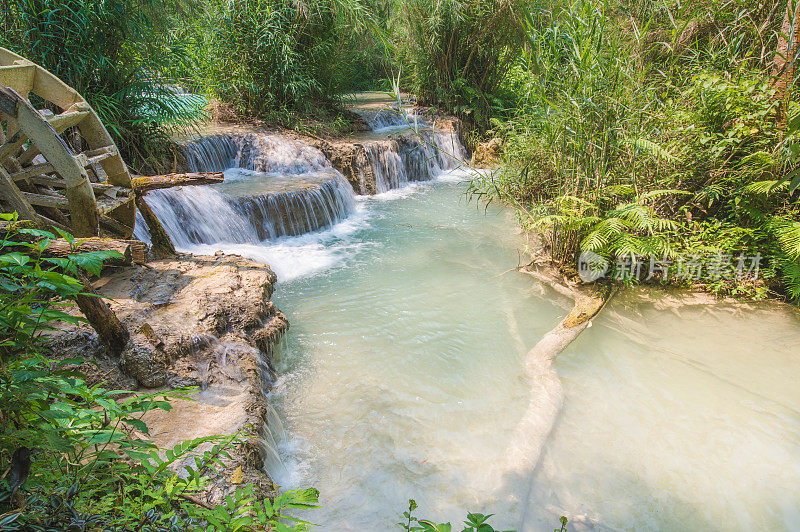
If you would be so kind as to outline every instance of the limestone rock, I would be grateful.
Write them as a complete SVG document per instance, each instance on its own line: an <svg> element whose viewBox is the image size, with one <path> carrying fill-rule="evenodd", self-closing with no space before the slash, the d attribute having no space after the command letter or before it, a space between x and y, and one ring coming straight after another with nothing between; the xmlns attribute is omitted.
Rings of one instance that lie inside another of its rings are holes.
<svg viewBox="0 0 800 532"><path fill-rule="evenodd" d="M478 144L473 155L472 162L473 166L482 167L491 167L496 166L501 163L502 147L502 143L500 139L496 137L485 142Z"/></svg>
<svg viewBox="0 0 800 532"><path fill-rule="evenodd" d="M137 334L131 338L120 356L120 368L127 374L133 377L142 386L146 388L154 388L163 386L167 384L167 367L164 354L158 351L143 334Z"/></svg>

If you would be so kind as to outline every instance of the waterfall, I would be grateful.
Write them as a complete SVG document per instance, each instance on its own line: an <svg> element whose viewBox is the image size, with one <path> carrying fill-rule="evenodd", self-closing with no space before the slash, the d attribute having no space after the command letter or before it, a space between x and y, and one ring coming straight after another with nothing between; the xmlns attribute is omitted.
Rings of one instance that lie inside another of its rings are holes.
<svg viewBox="0 0 800 532"><path fill-rule="evenodd" d="M398 144L395 140L373 142L364 146L370 164L375 178L376 189L377 193L383 193L395 188L399 188L408 183L408 179L404 162L399 153Z"/></svg>
<svg viewBox="0 0 800 532"><path fill-rule="evenodd" d="M261 172L285 175L299 175L331 169L331 164L322 152L315 147L302 141L288 138L283 135L250 133L243 137L238 167Z"/></svg>
<svg viewBox="0 0 800 532"><path fill-rule="evenodd" d="M185 187L152 191L147 196L147 201L178 248L187 249L197 244L230 243L255 243L284 236L294 236L327 227L343 219L354 209L354 194L349 183L340 174L331 174L330 178L315 186L265 194L244 195L237 197L225 194L219 186ZM149 237L143 225L136 223L136 237L148 243Z"/></svg>
<svg viewBox="0 0 800 532"><path fill-rule="evenodd" d="M457 122L453 121L443 129L419 128L415 131L386 133L386 140L375 140L360 142L352 145L354 150L346 151L345 160L350 162L340 163L339 167L350 176L351 181L361 194L383 193L393 189L400 188L414 181L425 181L437 178L442 173L464 166L468 154L459 139ZM380 125L386 122L371 122ZM359 150L366 156L360 157Z"/></svg>
<svg viewBox="0 0 800 532"><path fill-rule="evenodd" d="M317 188L307 188L279 193L249 196L239 199L236 203L236 209L244 219L250 220L259 240L272 239L283 236L295 236L329 226L343 219L354 209L354 194L349 183L341 175L335 175L330 179L324 182Z"/></svg>
<svg viewBox="0 0 800 532"><path fill-rule="evenodd" d="M422 136L410 135L398 135L396 138L399 145L401 154L407 175L410 181L426 181L434 178L442 171L438 161L437 151L430 141L430 137L429 132L422 132Z"/></svg>
<svg viewBox="0 0 800 532"><path fill-rule="evenodd" d="M226 181L220 185L159 190L148 193L147 201L178 248L187 249L200 244L226 243L249 244L286 236L294 236L328 227L347 217L354 210L354 193L349 182L334 168L321 150L299 138L277 133L253 132L218 134L186 142L181 147L190 171L226 171ZM367 115L373 128L407 126L407 118L425 126L417 133L396 133L383 140L368 141L363 144L363 156L356 168L361 193L381 193L405 186L410 182L435 179L440 173L457 168L467 156L454 130L432 130L414 114L406 114L393 110L381 110ZM135 236L149 242L146 224L137 222Z"/></svg>
<svg viewBox="0 0 800 532"><path fill-rule="evenodd" d="M442 131L434 131L433 136L433 143L436 148L436 155L439 168L444 171L451 170L464 166L467 158L467 153L465 148L460 141L458 133L454 131L440 130Z"/></svg>
<svg viewBox="0 0 800 532"><path fill-rule="evenodd" d="M399 128L408 128L409 126L424 127L428 127L427 121L414 109L407 110L387 109L373 110L363 110L357 111L366 121L373 131L378 131Z"/></svg>
<svg viewBox="0 0 800 532"><path fill-rule="evenodd" d="M240 148L237 136L221 134L201 138L181 144L182 153L186 159L188 167L191 172L204 172L223 171L234 166Z"/></svg>
<svg viewBox="0 0 800 532"><path fill-rule="evenodd" d="M466 152L455 131L440 131L422 130L417 134L396 134L386 141L374 141L363 145L375 180L375 190L379 193L404 186L411 181L425 181L434 179L443 172L455 169L465 164Z"/></svg>

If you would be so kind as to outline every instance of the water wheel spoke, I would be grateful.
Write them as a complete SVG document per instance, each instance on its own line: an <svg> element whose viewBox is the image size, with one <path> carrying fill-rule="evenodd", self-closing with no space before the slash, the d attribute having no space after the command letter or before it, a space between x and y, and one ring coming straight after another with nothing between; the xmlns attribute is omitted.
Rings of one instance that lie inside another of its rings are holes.
<svg viewBox="0 0 800 532"><path fill-rule="evenodd" d="M58 195L49 195L25 192L21 193L31 205L64 209L69 208L69 202L66 197Z"/></svg>
<svg viewBox="0 0 800 532"><path fill-rule="evenodd" d="M31 205L16 185L2 166L0 166L0 192L6 202L14 210L24 219L37 220L37 214Z"/></svg>
<svg viewBox="0 0 800 532"><path fill-rule="evenodd" d="M116 146L112 145L88 151L82 154L86 159L86 166L95 165L109 158L119 155Z"/></svg>
<svg viewBox="0 0 800 532"><path fill-rule="evenodd" d="M27 180L34 177L54 172L55 170L52 164L48 163L41 163L43 164L38 164L17 172L10 176L12 180L16 181Z"/></svg>
<svg viewBox="0 0 800 532"><path fill-rule="evenodd" d="M0 146L0 163L7 160L18 153L28 139L24 134L17 132L9 139L5 143Z"/></svg>
<svg viewBox="0 0 800 532"><path fill-rule="evenodd" d="M91 111L87 110L76 110L74 111L69 111L47 118L47 120L53 129L59 134L60 134L70 128L78 125L85 119L91 115Z"/></svg>

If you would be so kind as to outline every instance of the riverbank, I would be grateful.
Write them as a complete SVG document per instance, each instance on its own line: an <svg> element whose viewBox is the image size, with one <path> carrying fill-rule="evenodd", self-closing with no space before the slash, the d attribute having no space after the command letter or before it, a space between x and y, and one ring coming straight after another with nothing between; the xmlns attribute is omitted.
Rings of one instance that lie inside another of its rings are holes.
<svg viewBox="0 0 800 532"><path fill-rule="evenodd" d="M270 300L277 278L267 265L234 256L202 256L179 254L174 257L150 261L146 264L108 273L93 286L101 296L108 298L111 307L133 335L126 348L118 358L100 344L96 334L88 325L73 326L63 325L51 335L52 356L57 359L85 358L84 362L78 369L87 376L87 382L113 389L151 393L185 387L199 387L200 391L181 398L170 398L170 410L150 410L142 418L149 428L148 434L133 430L132 437L152 440L161 449L170 449L181 442L214 435L237 436L239 441L230 451L231 456L223 461L225 467L211 472L203 494L195 496L208 505L219 504L243 483L256 487L260 497L274 497L277 493L270 479L264 472L260 436L267 421L267 406L263 397L276 379L269 356L289 326L289 322ZM210 442L196 449L201 454L212 447ZM80 315L76 307L71 313Z"/></svg>

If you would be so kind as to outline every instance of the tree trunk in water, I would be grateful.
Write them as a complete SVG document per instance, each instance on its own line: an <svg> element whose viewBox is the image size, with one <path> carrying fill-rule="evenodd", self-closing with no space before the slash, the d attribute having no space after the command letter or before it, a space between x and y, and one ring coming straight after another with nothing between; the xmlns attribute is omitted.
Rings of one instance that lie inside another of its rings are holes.
<svg viewBox="0 0 800 532"><path fill-rule="evenodd" d="M80 278L84 285L84 292L88 295L79 295L76 300L78 306L92 327L98 334L102 341L114 354L118 355L122 352L130 337L129 331L104 300L97 296L88 279L82 276Z"/></svg>
<svg viewBox="0 0 800 532"><path fill-rule="evenodd" d="M136 206L141 214L149 229L151 238L151 244L154 251L157 255L164 256L174 255L176 252L169 236L152 210L141 195L137 193L135 197Z"/></svg>

